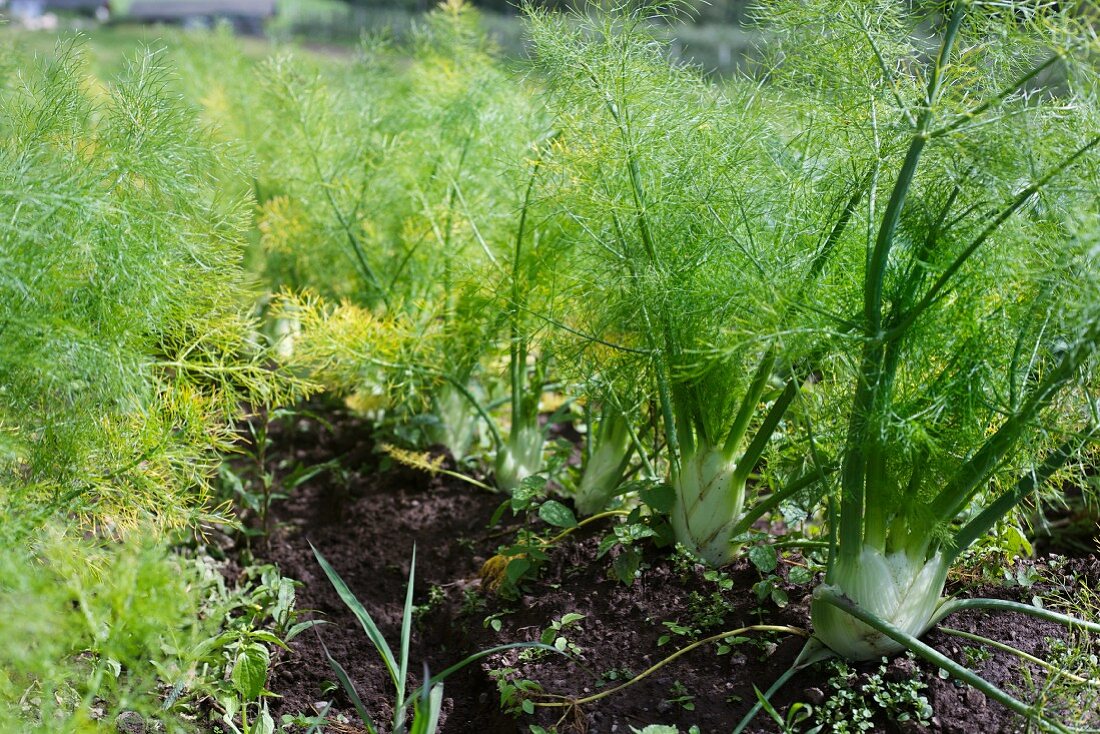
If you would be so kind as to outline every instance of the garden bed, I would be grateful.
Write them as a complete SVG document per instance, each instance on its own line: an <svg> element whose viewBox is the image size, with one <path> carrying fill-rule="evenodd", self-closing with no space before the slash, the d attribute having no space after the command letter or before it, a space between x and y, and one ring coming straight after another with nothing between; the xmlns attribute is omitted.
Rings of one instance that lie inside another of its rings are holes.
<svg viewBox="0 0 1100 734"><path fill-rule="evenodd" d="M791 664L802 643L794 635L747 633L733 646L703 645L620 692L578 707L538 707L533 716L523 712L524 697L543 704L557 700L541 693L577 699L607 690L698 638L759 623L809 629L809 586L777 582L790 599L783 609L751 590L763 575L745 559L716 575L667 551L647 550L637 581L627 587L610 575L613 553L597 560L599 527L584 529L554 547L537 581L525 584L514 599L484 593L478 571L515 528L488 525L502 498L456 480L430 476L399 466L381 470L366 423L338 412L325 419L295 418L273 428L275 463L308 465L338 459L344 473L323 472L275 507L276 528L268 542L259 541L256 552L302 583L298 605L330 623L317 629L329 652L347 669L369 711L385 719L392 705L392 692L379 656L314 561L310 542L328 558L391 641L398 638L412 543L417 545L416 616L412 661L424 660L435 672L479 649L512 642L538 640L554 622L567 623L555 634L580 662L543 651L513 651L493 656L447 680L442 732L485 734L527 732L530 723L561 732L625 732L654 723L707 732L729 732L755 699L753 687L766 688ZM1023 731L1024 722L975 690L938 674L935 668L900 657L881 670L879 662L852 666L853 676L846 685L865 684L877 674L883 683L906 684L898 712L874 711L874 731L963 733ZM311 713L333 700L332 712L354 722L354 708L331 683L335 678L316 634L298 636L276 666L268 687L281 696L271 706L276 715ZM1049 675L1032 663L935 631L924 638L937 648L1028 701L1039 696ZM966 612L951 617L951 627L996 639L1045 660L1068 636L1060 626L1017 614ZM780 713L797 701L818 707L843 705L835 669L823 663L795 676L773 700ZM1026 601L1050 591L1049 584L995 586L956 578L948 591ZM1095 557L1054 561L1059 576L1097 584L1100 566ZM909 693L926 698L934 713L926 724L895 719L910 703ZM797 555L786 558L777 571L781 579L800 562ZM763 714L750 731L778 731ZM1041 576L1052 571L1047 563L1034 567ZM521 693L530 684L538 693Z"/></svg>

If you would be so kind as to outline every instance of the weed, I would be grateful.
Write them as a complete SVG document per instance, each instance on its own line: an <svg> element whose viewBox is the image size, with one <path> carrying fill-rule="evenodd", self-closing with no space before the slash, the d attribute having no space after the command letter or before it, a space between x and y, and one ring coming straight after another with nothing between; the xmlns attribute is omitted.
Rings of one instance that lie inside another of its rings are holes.
<svg viewBox="0 0 1100 734"><path fill-rule="evenodd" d="M686 686L679 680L675 680L671 685L669 690L670 696L665 702L677 705L686 711L694 711L695 707L695 695L689 692Z"/></svg>
<svg viewBox="0 0 1100 734"><path fill-rule="evenodd" d="M533 698L544 691L537 682L517 677L519 671L515 668L509 668L489 670L490 678L496 682L500 697L499 701L501 710L512 715L517 715L521 713L533 714L535 710Z"/></svg>
<svg viewBox="0 0 1100 734"><path fill-rule="evenodd" d="M874 730L876 718L881 717L898 722L913 721L926 726L933 713L927 698L922 693L927 687L918 676L906 676L899 680L892 680L888 673L887 663L884 659L875 672L863 675L857 673L845 662L834 660L827 664L832 673L828 683L831 693L816 711L814 717L817 726L810 730L808 734L825 731L847 734ZM913 662L915 658L911 653L907 658Z"/></svg>

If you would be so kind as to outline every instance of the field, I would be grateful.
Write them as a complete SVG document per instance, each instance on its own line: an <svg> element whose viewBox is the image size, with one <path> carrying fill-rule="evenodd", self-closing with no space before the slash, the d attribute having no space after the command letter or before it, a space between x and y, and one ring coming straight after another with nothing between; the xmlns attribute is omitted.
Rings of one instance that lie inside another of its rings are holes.
<svg viewBox="0 0 1100 734"><path fill-rule="evenodd" d="M449 0L425 15L372 10L393 32L356 34L364 18L329 2L303 6L263 39L122 25L62 34L0 28L0 627L0 734L155 732L218 734L623 734L1100 732L1100 562L1097 558L1100 415L1100 7L1090 3L767 0L738 28L684 24L681 6L636 4L495 16Z"/></svg>

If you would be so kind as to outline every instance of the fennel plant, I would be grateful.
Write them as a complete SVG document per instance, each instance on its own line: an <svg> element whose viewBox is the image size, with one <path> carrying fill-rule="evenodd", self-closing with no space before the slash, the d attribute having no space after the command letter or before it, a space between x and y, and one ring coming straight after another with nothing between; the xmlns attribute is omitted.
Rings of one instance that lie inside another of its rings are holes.
<svg viewBox="0 0 1100 734"><path fill-rule="evenodd" d="M0 344L0 505L16 513L76 515L118 530L145 518L159 525L181 525L201 518L220 449L228 448L243 404L261 406L292 398L300 386L267 368L268 353L247 313L252 298L239 262L248 211L245 200L226 195L209 172L231 167L221 146L209 146L195 117L168 89L170 78L158 54L138 53L124 76L107 86L83 75L79 44L61 44L56 55L0 82Z"/></svg>
<svg viewBox="0 0 1100 734"><path fill-rule="evenodd" d="M406 47L375 41L364 43L358 61L347 71L335 70L296 56L278 55L257 70L259 114L252 112L247 141L258 162L256 194L261 203L258 224L266 274L273 287L309 291L327 299L330 311L369 309L374 317L369 332L384 341L360 343L360 385L329 384L334 389L359 393L353 402L371 406L399 442L416 445L444 444L459 461L480 449L479 430L492 410L500 355L523 359L527 349L518 343L512 311L527 319L511 281L528 277L516 271L517 235L525 248L534 246L531 226L516 233L530 179L524 161L544 126L528 85L505 72L472 7L454 0L429 13ZM486 430L504 476L541 463L541 428L530 428L530 396L512 393L514 431L506 434L493 425ZM287 338L286 360L309 367L317 353L348 352L347 345L316 343L334 338L332 332L309 332L308 322L317 323L300 297L277 298L276 326ZM387 335L377 327L392 322L398 330Z"/></svg>
<svg viewBox="0 0 1100 734"><path fill-rule="evenodd" d="M1031 708L953 664L915 638L957 608L1009 608L1093 630L1099 626L1006 601L942 599L947 573L960 553L1024 503L1061 486L1100 427L1096 374L1100 337L1100 200L1100 129L1097 102L1095 7L972 1L907 8L894 3L773 3L764 13L789 50L813 40L816 54L785 54L772 78L787 94L808 104L796 125L835 125L835 134L822 139L822 155L871 159L874 166L866 208L859 214L866 236L854 245L860 254L857 308L837 325L851 336L850 386L837 499L831 508L829 568L811 606L815 635L831 652L862 661L910 648L1024 715L1033 716ZM808 647L800 665L818 654Z"/></svg>
<svg viewBox="0 0 1100 734"><path fill-rule="evenodd" d="M713 565L726 564L736 556L740 538L756 519L817 481L816 473L793 479L789 485L763 498L750 488L750 478L763 467L772 436L786 429L807 371L819 352L811 335L818 315L792 306L802 292L812 289L861 196L858 184L821 196L824 226L818 230L786 214L782 207L799 194L806 162L795 146L784 147L769 129L757 84L736 84L722 91L706 82L696 69L670 63L643 7L612 13L566 16L528 10L537 69L546 78L558 132L546 164L557 186L551 197L569 223L578 272L572 275L574 297L586 304L565 327L589 341L591 351L633 355L635 381L648 380L647 390L659 407L664 465L677 499L670 518L678 541Z"/></svg>

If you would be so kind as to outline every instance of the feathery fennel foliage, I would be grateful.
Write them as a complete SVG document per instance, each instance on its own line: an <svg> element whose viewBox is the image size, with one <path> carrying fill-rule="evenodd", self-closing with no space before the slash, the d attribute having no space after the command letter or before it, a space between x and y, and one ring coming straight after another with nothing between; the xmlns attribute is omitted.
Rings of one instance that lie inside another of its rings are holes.
<svg viewBox="0 0 1100 734"><path fill-rule="evenodd" d="M288 397L294 386L265 367L265 351L244 313L250 299L239 265L241 235L248 223L245 201L225 197L207 172L224 163L187 110L166 90L167 75L155 54L138 55L124 78L106 88L79 74L79 49L70 45L35 69L5 79L0 94L0 274L0 423L3 427L0 474L5 509L37 507L43 515L62 511L113 524L131 524L144 515L163 525L194 521L203 507L208 479L217 465L216 450L228 448L231 424L243 402L262 404Z"/></svg>
<svg viewBox="0 0 1100 734"><path fill-rule="evenodd" d="M786 54L771 78L791 96L806 103L803 120L839 131L821 146L821 154L874 160L869 205L860 215L865 232L859 308L848 320L854 339L851 382L854 386L843 453L840 500L827 583L915 636L942 614L939 596L951 560L1022 502L1050 485L1096 433L1096 353L1100 346L1100 270L1097 251L1100 129L1096 95L1096 37L1088 28L1089 9L1004 3L958 2L930 15L889 3L776 3L769 19L789 49L815 37L818 54ZM823 601L814 607L817 632L832 649L851 657L873 657L900 647ZM919 27L935 29L932 39L921 39ZM825 64L841 73L822 76Z"/></svg>
<svg viewBox="0 0 1100 734"><path fill-rule="evenodd" d="M826 189L818 219L808 222L787 215L790 198L807 194L806 162L798 149L776 138L761 89L750 82L719 89L706 82L695 69L670 63L665 47L654 39L643 8L608 14L566 16L529 11L537 68L546 77L558 135L546 164L556 184L552 199L569 223L574 240L573 293L586 304L576 310L576 332L591 335L592 351L634 355L634 375L647 375L660 408L669 481L678 496L670 517L678 540L716 566L731 560L754 515L746 512L749 476L760 468L771 437L788 426L813 347L818 315L800 305L831 253L833 241L849 219L853 191L841 184ZM761 501L760 512L810 483L802 479Z"/></svg>
<svg viewBox="0 0 1100 734"><path fill-rule="evenodd" d="M847 421L837 495L830 503L830 554L825 581L815 590L812 612L816 638L766 696L798 669L829 652L864 660L908 648L1047 730L1070 730L921 643L917 637L951 612L967 608L1009 609L1096 632L1100 626L1026 605L994 600L941 598L948 569L959 554L1027 500L1055 491L1095 444L1100 418L1096 378L1100 336L1100 200L1100 116L1097 108L1095 6L970 1L908 8L891 3L773 3L762 16L782 41L770 78L793 104L792 129L832 130L814 146L821 156L872 161L867 204L858 215L863 237L843 243L859 255L853 292L858 307L838 314L836 326L850 336ZM818 54L790 53L812 39ZM759 705L734 729L742 732Z"/></svg>
<svg viewBox="0 0 1100 734"><path fill-rule="evenodd" d="M382 343L310 344L335 336L332 331L309 332L300 309L317 325L317 304L284 299L276 323L290 360L307 366L326 353L359 349L365 364L348 370L370 378L355 390L373 407L387 407L386 420L401 439L418 443L444 443L461 458L475 441L481 402L493 400L498 376L488 366L511 349L513 319L509 318L517 225L530 173L526 159L538 156L533 147L544 127L527 86L504 70L470 6L449 1L428 15L405 49L375 39L365 44L357 62L342 71L300 56L279 55L253 70L251 89L241 90L253 104L246 108L226 102L226 94L204 96L209 114L228 108L232 122L224 127L226 134L240 134L256 164L257 223L265 275L274 288L304 289L325 299L329 311L368 308L374 315L369 333ZM197 47L184 55L213 87L233 85L218 78L218 67L204 62ZM494 449L504 445L503 430L490 429ZM533 223L522 236L526 252L533 243ZM398 329L387 335L375 327L389 323ZM344 322L346 316L333 312L330 323ZM354 389L344 380L333 389Z"/></svg>

